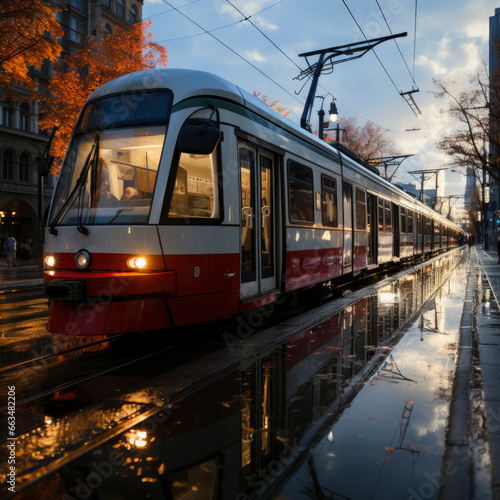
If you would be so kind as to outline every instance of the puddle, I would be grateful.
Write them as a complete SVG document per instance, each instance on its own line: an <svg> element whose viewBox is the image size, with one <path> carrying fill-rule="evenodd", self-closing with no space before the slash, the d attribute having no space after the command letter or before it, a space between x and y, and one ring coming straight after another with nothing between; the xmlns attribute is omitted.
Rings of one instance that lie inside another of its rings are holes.
<svg viewBox="0 0 500 500"><path fill-rule="evenodd" d="M29 487L37 472L29 472L19 479L27 485L26 494L48 499L55 492L64 498L246 499L255 498L305 499L314 498L437 498L467 268L459 262L463 254L454 251L364 298L316 326L221 373L185 398L182 393L165 401L149 400L145 389L136 413L131 412L127 422L112 423L119 399L94 411L93 417L109 427L99 437L87 434L80 448L68 436L78 436L86 416L81 412L39 430L38 434L19 438L19 451L26 445L26 469L39 441L40 447L52 447L65 437L71 452L60 450L61 467L54 467L54 457L46 457L43 479Z"/></svg>

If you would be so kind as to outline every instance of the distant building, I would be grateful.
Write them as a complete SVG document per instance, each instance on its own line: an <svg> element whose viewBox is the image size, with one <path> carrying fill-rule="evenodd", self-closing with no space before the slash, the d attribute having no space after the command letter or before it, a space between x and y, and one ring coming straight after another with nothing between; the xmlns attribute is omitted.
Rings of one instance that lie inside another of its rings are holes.
<svg viewBox="0 0 500 500"><path fill-rule="evenodd" d="M495 14L489 18L489 74L492 75L494 70L498 67L499 55L494 52L494 39L500 39L500 8L495 8ZM500 227L500 218L494 213L500 209L500 185L495 185L490 188L490 200L488 208L488 227L492 229ZM492 243L496 242L494 231L489 231ZM490 121L490 126L493 126L491 119Z"/></svg>
<svg viewBox="0 0 500 500"><path fill-rule="evenodd" d="M18 87L14 89L19 97L16 101L2 100L2 93L0 88L0 245L10 234L20 241L31 239L35 253L38 246L38 176L34 159L42 153L50 135L38 129L38 117L41 111L38 104L24 88ZM83 37L90 34L94 36L99 25L105 32L112 33L116 25L126 27L142 19L142 10L143 0L54 0L50 3L60 10L57 14L57 18L65 34L60 42L66 52L72 53L82 43ZM46 87L51 69L50 64L46 64L39 70L32 70L42 90ZM54 176L49 176L44 179L43 206L48 207L55 183Z"/></svg>
<svg viewBox="0 0 500 500"><path fill-rule="evenodd" d="M465 190L464 203L465 207L469 208L473 206L473 195L476 184L476 179L472 168L467 168L466 175L466 186Z"/></svg>

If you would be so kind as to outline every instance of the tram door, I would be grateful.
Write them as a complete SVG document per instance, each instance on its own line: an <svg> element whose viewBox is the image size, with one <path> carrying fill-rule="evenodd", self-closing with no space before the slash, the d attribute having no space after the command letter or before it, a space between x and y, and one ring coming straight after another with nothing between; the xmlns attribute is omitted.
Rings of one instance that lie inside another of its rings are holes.
<svg viewBox="0 0 500 500"><path fill-rule="evenodd" d="M344 236L343 255L343 270L344 274L352 271L353 257L353 209L352 202L353 190L352 185L345 182L343 182L343 232Z"/></svg>
<svg viewBox="0 0 500 500"><path fill-rule="evenodd" d="M375 196L367 192L367 218L368 240L368 259L367 264L372 265L377 263L378 238L377 213L377 200Z"/></svg>
<svg viewBox="0 0 500 500"><path fill-rule="evenodd" d="M400 258L400 221L399 206L393 203L392 204L392 211L393 213L392 218L393 222L392 226L393 234L393 256Z"/></svg>
<svg viewBox="0 0 500 500"><path fill-rule="evenodd" d="M241 194L241 223L240 227L241 241L241 287L240 298L244 299L276 289L276 241L275 236L276 214L276 200L274 184L275 165L275 158L274 154L263 149L240 144L239 151Z"/></svg>

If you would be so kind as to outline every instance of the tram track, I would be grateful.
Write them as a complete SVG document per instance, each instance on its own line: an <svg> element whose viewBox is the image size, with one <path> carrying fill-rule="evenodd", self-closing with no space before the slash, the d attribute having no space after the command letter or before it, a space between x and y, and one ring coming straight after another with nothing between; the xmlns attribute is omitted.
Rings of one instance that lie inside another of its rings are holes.
<svg viewBox="0 0 500 500"><path fill-rule="evenodd" d="M79 351L83 349L108 343L114 339L122 336L117 334L112 336L102 337L98 340L84 342L89 339L84 337L74 340L79 341L79 345L64 348L65 344L69 342L73 343L74 339L55 339L53 335L49 335L42 340L41 350L42 354L50 346L53 352L34 357L20 361L0 366L0 378L4 372L14 369L21 370L25 367L31 365L37 365L55 357L60 356ZM38 352L32 341L22 341L15 344L16 348L16 352L27 352L23 348L22 344L26 344L26 348L31 352ZM45 339L49 341L44 342Z"/></svg>
<svg viewBox="0 0 500 500"><path fill-rule="evenodd" d="M131 366L136 364L138 373L149 372L148 378L164 373L169 368L187 361L186 356L181 354L183 347L192 342L198 343L205 335L184 338L182 342L171 343L159 349L154 343L138 355L137 348L134 348L134 342L128 343L124 336L117 335L112 338L105 338L48 355L36 358L2 368L0 374L2 386L16 385L17 399L16 403L18 423L25 421L28 426L17 428L25 433L31 430L28 418L23 419L23 414L29 416L32 409L45 405L49 402L65 398L60 395L70 395L78 392L78 387L92 380L118 373L126 369L131 370ZM68 358L68 354L76 354L78 362L74 363L75 357ZM6 374L10 369L11 377L1 376ZM0 413L5 412L7 408L2 406ZM100 346L104 346L101 351L97 350ZM200 355L204 354L206 350L201 350ZM117 346L121 341L123 348ZM84 351L90 348L94 351ZM169 363L166 368L167 358Z"/></svg>

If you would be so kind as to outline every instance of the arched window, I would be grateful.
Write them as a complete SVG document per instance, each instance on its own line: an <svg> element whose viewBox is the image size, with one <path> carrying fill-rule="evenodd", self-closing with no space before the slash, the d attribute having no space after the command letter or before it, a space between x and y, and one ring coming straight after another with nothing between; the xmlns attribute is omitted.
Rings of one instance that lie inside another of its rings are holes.
<svg viewBox="0 0 500 500"><path fill-rule="evenodd" d="M14 180L14 156L11 150L5 150L2 155L1 161L2 165L2 180Z"/></svg>
<svg viewBox="0 0 500 500"><path fill-rule="evenodd" d="M21 153L19 160L19 181L28 183L31 182L30 167L31 162L30 155L26 153Z"/></svg>
<svg viewBox="0 0 500 500"><path fill-rule="evenodd" d="M20 115L21 121L20 119L21 130L26 131L31 131L31 111L30 107L28 103L23 102L20 107Z"/></svg>
<svg viewBox="0 0 500 500"><path fill-rule="evenodd" d="M105 35L106 34L113 34L111 25L107 23L104 28Z"/></svg>
<svg viewBox="0 0 500 500"><path fill-rule="evenodd" d="M135 5L131 7L129 15L130 15L130 19L129 20L130 24L133 24L137 22L138 20L138 15L137 8Z"/></svg>

